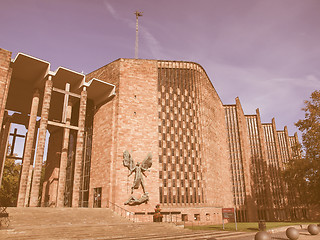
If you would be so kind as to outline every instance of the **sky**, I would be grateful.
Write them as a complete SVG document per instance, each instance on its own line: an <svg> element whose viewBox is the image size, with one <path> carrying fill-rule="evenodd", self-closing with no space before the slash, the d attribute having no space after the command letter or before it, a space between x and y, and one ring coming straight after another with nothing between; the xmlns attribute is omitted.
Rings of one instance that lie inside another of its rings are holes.
<svg viewBox="0 0 320 240"><path fill-rule="evenodd" d="M146 59L176 60L197 62L204 68L224 104L235 104L235 97L239 97L245 114L255 114L256 107L260 109L262 122L270 123L272 118L275 117L277 129L282 130L287 124L290 136L299 130L293 124L304 117L304 113L301 109L314 90L320 90L320 0L138 0L0 0L0 47L11 51L13 59L19 51L50 62L53 71L62 66L80 72L88 73L119 58L134 58L135 34L135 11L143 11L143 16L139 18L139 58Z"/></svg>

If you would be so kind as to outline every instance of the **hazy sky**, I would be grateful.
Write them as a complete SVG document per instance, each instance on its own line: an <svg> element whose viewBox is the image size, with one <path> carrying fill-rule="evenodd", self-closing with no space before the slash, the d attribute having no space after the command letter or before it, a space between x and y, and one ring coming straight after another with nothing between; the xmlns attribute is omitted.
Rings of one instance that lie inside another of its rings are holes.
<svg viewBox="0 0 320 240"><path fill-rule="evenodd" d="M139 20L140 29L139 48L139 57L146 59L179 60L196 62L203 66L222 100L226 104L232 104L239 95L245 114L254 114L259 107L263 122L270 122L273 116L276 120L277 129L282 129L287 124L290 136L297 130L293 124L305 116L302 110L304 100L309 98L312 91L320 88L320 0L160 0L0 0L0 47L12 51L14 57L19 51L51 62L53 71L60 65L76 71L88 73L119 58L133 58L135 39L135 10L144 11L143 16Z"/></svg>

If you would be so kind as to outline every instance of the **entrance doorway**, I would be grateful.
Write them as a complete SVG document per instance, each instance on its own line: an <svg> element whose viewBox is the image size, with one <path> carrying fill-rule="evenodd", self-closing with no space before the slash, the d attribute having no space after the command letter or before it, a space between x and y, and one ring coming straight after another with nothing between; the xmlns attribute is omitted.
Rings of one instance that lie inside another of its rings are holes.
<svg viewBox="0 0 320 240"><path fill-rule="evenodd" d="M101 199L102 189L101 187L99 188L94 188L94 200L93 204L94 202L93 207L96 208L101 208Z"/></svg>

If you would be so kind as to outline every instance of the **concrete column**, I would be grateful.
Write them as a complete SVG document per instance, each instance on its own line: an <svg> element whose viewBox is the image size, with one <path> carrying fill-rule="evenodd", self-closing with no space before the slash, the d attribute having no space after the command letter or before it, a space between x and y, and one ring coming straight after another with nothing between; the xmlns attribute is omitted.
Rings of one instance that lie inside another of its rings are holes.
<svg viewBox="0 0 320 240"><path fill-rule="evenodd" d="M37 136L37 134L39 126L38 122L36 122L36 127L34 133L34 138L32 150L31 154L31 158L30 163L29 172L27 184L26 191L25 202L25 206L28 206L29 204L30 191L32 179L33 165L35 151Z"/></svg>
<svg viewBox="0 0 320 240"><path fill-rule="evenodd" d="M25 200L24 206L27 207L29 204L30 191L32 178L33 166L33 164L30 164L29 166L29 170L28 174L27 183L26 189Z"/></svg>
<svg viewBox="0 0 320 240"><path fill-rule="evenodd" d="M36 126L36 121L39 103L39 93L38 88L34 93L32 101L27 135L25 143L25 149L22 167L20 181L18 198L17 207L25 207L27 187L30 180L31 182L31 176L29 180L28 178L30 169L30 164L31 160L34 141Z"/></svg>
<svg viewBox="0 0 320 240"><path fill-rule="evenodd" d="M42 187L42 192L41 203L41 207L45 207L50 206L50 204L46 205L46 200L45 202L46 198L45 200L46 196L46 190L48 182L49 181L44 181Z"/></svg>
<svg viewBox="0 0 320 240"><path fill-rule="evenodd" d="M64 128L63 142L60 162L59 173L59 180L57 192L57 207L64 207L64 196L65 190L66 176L66 172L68 156L68 149L69 141L70 129L68 128ZM72 106L70 102L69 103L67 108L66 119L66 125L69 126L70 124L72 110Z"/></svg>
<svg viewBox="0 0 320 240"><path fill-rule="evenodd" d="M83 89L81 93L79 111L79 115L78 126L79 128L77 136L76 151L75 161L74 178L73 188L72 201L72 207L78 207L79 205L79 196L81 172L81 166L83 158L84 131L85 125L86 112L87 94L86 87L83 87Z"/></svg>
<svg viewBox="0 0 320 240"><path fill-rule="evenodd" d="M38 206L38 202L40 183L41 174L43 158L45 145L47 126L49 114L50 104L52 92L53 84L52 80L52 76L49 76L45 84L42 109L41 116L39 131L37 148L36 152L36 156L33 176L32 183L30 199L30 207L34 207Z"/></svg>

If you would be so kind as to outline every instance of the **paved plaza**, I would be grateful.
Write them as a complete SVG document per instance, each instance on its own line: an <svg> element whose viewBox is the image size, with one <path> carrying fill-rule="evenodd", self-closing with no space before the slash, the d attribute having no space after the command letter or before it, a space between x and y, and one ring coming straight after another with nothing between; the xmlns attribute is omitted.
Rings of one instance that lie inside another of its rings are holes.
<svg viewBox="0 0 320 240"><path fill-rule="evenodd" d="M0 232L0 239L17 239L21 240L28 239L129 239L133 240L142 239L236 239L239 235L248 236L248 233L239 233L223 231L193 231L178 227L169 223L134 223L115 214L110 209L86 209L82 208L78 209L68 208L8 208L10 219L10 226L7 228L2 228Z"/></svg>
<svg viewBox="0 0 320 240"><path fill-rule="evenodd" d="M109 209L104 209L100 208L92 209L81 208L77 209L73 208L8 208L10 219L10 227L0 229L0 239L12 239L27 240L44 239L85 239L90 240L99 239L114 240L125 239L129 240L148 239L162 240L169 239L191 239L226 240L230 239L243 240L253 240L256 233L223 231L193 231L179 227L169 223L134 223L115 214ZM320 236L312 236L305 230L300 230L300 236L299 240L311 240L320 239ZM287 239L283 231L272 234L272 239L279 240Z"/></svg>

